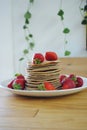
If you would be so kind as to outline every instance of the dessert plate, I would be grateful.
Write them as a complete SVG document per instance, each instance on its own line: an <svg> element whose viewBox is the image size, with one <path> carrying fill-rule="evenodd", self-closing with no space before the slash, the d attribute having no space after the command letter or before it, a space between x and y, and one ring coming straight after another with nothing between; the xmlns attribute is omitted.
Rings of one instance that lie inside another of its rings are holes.
<svg viewBox="0 0 87 130"><path fill-rule="evenodd" d="M84 82L83 86L78 88L69 89L63 90L52 90L48 91L44 90L46 91L40 90L17 90L8 88L7 85L8 84L10 80L3 81L0 85L0 88L4 89L13 93L14 94L25 96L40 97L49 97L60 96L72 94L79 92L87 88L87 78L83 77L82 78Z"/></svg>

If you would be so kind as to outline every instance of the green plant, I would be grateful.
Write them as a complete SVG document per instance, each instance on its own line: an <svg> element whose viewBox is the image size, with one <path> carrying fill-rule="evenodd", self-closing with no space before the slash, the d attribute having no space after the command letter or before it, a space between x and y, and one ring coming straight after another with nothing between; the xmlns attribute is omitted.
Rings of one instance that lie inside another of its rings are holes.
<svg viewBox="0 0 87 130"><path fill-rule="evenodd" d="M81 23L81 24L86 25L87 25L87 0L86 1L86 3L83 8L82 6L81 8L83 2L82 0L79 7L81 15L83 19Z"/></svg>
<svg viewBox="0 0 87 130"><path fill-rule="evenodd" d="M81 15L83 19L81 23L81 24L86 26L86 51L87 49L87 0L86 1L86 2L83 8L82 5L83 1L82 0L79 7Z"/></svg>
<svg viewBox="0 0 87 130"><path fill-rule="evenodd" d="M63 29L62 33L63 33L65 38L64 39L65 46L68 42L67 38L67 34L71 33L70 32L70 29L69 28L65 26L64 19L64 10L62 8L62 0L61 1L60 6L60 10L59 8L57 15L59 16L62 23ZM68 50L67 51L65 47L64 49L65 49L64 55L67 56L68 56L72 53Z"/></svg>
<svg viewBox="0 0 87 130"><path fill-rule="evenodd" d="M23 51L23 55L19 60L19 61L23 61L26 57L27 58L30 51L33 50L35 43L34 42L33 35L30 31L29 27L30 23L30 19L32 18L32 15L30 11L30 7L31 7L34 1L35 0L29 0L28 7L27 11L24 13L24 18L25 22L23 26L24 33L26 42L27 42L27 49L26 47Z"/></svg>

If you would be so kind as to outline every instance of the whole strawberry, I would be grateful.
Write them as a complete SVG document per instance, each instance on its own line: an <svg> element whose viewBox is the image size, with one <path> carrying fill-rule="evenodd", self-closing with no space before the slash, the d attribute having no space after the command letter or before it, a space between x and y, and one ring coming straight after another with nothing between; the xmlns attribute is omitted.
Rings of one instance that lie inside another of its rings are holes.
<svg viewBox="0 0 87 130"><path fill-rule="evenodd" d="M67 76L63 74L59 76L60 83L63 83L67 77Z"/></svg>
<svg viewBox="0 0 87 130"><path fill-rule="evenodd" d="M49 83L51 82L45 81L44 84L46 90L55 90L55 86L54 88L53 84Z"/></svg>
<svg viewBox="0 0 87 130"><path fill-rule="evenodd" d="M63 83L62 85L62 89L71 89L76 87L76 86L75 82L71 79L70 78L66 78Z"/></svg>
<svg viewBox="0 0 87 130"><path fill-rule="evenodd" d="M21 79L25 80L25 79L24 75L18 73L16 74L15 75L17 79Z"/></svg>
<svg viewBox="0 0 87 130"><path fill-rule="evenodd" d="M18 89L22 90L25 89L25 80L23 79L15 79L12 85L13 89L17 89L20 90Z"/></svg>
<svg viewBox="0 0 87 130"><path fill-rule="evenodd" d="M45 55L45 59L48 61L53 61L58 60L58 57L56 53L54 52L46 52Z"/></svg>
<svg viewBox="0 0 87 130"><path fill-rule="evenodd" d="M57 89L53 86L54 85L49 82L47 81L43 81L45 82L37 86L39 90L55 90Z"/></svg>
<svg viewBox="0 0 87 130"><path fill-rule="evenodd" d="M74 74L70 74L69 77L70 78L74 81L78 80L77 79L76 75Z"/></svg>
<svg viewBox="0 0 87 130"><path fill-rule="evenodd" d="M35 53L35 54L33 58L33 63L35 64L39 64L43 62L44 61L44 57L43 54L39 53Z"/></svg>
<svg viewBox="0 0 87 130"><path fill-rule="evenodd" d="M15 79L14 79L8 83L7 87L13 89L13 86L12 85Z"/></svg>
<svg viewBox="0 0 87 130"><path fill-rule="evenodd" d="M83 84L83 79L81 77L77 77L76 83L76 87L81 87Z"/></svg>

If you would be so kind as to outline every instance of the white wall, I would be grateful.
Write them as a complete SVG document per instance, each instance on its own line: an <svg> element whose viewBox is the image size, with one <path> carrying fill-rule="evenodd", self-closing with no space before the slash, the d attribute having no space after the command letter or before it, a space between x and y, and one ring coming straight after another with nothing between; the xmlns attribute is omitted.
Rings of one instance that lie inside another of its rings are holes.
<svg viewBox="0 0 87 130"><path fill-rule="evenodd" d="M0 46L1 44L0 51L0 63L1 69L0 74L1 72L0 80L2 80L8 78L14 74L15 73L19 71L19 63L18 59L22 56L22 51L26 46L26 41L25 41L23 28L24 22L24 14L27 8L28 0L0 0L0 18L1 16L0 32L1 36L0 37ZM60 0L35 0L35 1L31 9L32 15L31 24L30 29L34 36L35 46L34 51L29 54L31 60L31 58L35 52L40 52L44 53L47 51L55 51L59 56L60 57L64 57L64 36L62 32L62 25L60 21L60 19L57 15L58 10L59 6ZM82 18L79 9L79 5L81 1L82 0L62 0L63 2L63 8L65 12L65 25L69 27L71 31L69 35L68 36L68 43L66 47L69 51L70 49L71 53L70 57L87 57L87 52L85 49L86 39L85 26L81 25L81 22ZM23 63L22 69L24 73L25 71L24 65L25 67L27 63Z"/></svg>
<svg viewBox="0 0 87 130"><path fill-rule="evenodd" d="M12 30L11 15L11 0L0 0L0 81L4 79L10 78L13 74L13 66L14 68L13 61L13 53L14 49L13 51L12 36Z"/></svg>

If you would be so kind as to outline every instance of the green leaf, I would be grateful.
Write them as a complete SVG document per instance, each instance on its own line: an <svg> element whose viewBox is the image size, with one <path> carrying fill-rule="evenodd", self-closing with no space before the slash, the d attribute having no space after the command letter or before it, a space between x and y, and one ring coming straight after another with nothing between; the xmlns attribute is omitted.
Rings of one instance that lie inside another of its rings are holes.
<svg viewBox="0 0 87 130"><path fill-rule="evenodd" d="M40 84L37 86L39 90L46 90L44 86L44 84Z"/></svg>
<svg viewBox="0 0 87 130"><path fill-rule="evenodd" d="M27 29L27 26L25 25L24 24L23 29Z"/></svg>
<svg viewBox="0 0 87 130"><path fill-rule="evenodd" d="M63 16L64 15L64 11L61 9L60 9L57 14L60 16Z"/></svg>
<svg viewBox="0 0 87 130"><path fill-rule="evenodd" d="M29 41L29 37L27 36L25 37L26 41Z"/></svg>
<svg viewBox="0 0 87 130"><path fill-rule="evenodd" d="M67 34L68 33L70 32L70 29L68 28L64 28L63 33Z"/></svg>
<svg viewBox="0 0 87 130"><path fill-rule="evenodd" d="M31 18L31 14L28 10L24 15L25 19L27 19Z"/></svg>
<svg viewBox="0 0 87 130"><path fill-rule="evenodd" d="M84 20L81 22L81 24L86 25L87 25L87 20L86 19L82 19Z"/></svg>
<svg viewBox="0 0 87 130"><path fill-rule="evenodd" d="M18 60L21 61L25 59L22 57Z"/></svg>
<svg viewBox="0 0 87 130"><path fill-rule="evenodd" d="M85 10L82 8L80 8L80 10Z"/></svg>
<svg viewBox="0 0 87 130"><path fill-rule="evenodd" d="M64 19L63 15L64 17L64 11L61 9L60 9L57 14L58 15L62 18L60 19L63 20Z"/></svg>
<svg viewBox="0 0 87 130"><path fill-rule="evenodd" d="M34 0L29 0L31 4L32 2L33 4Z"/></svg>
<svg viewBox="0 0 87 130"><path fill-rule="evenodd" d="M14 76L16 77L22 74L19 73L16 73Z"/></svg>
<svg viewBox="0 0 87 130"><path fill-rule="evenodd" d="M69 43L67 42L69 41L65 40L65 44Z"/></svg>
<svg viewBox="0 0 87 130"><path fill-rule="evenodd" d="M28 49L24 49L23 52L25 55L29 53Z"/></svg>
<svg viewBox="0 0 87 130"><path fill-rule="evenodd" d="M28 34L30 35L28 36L32 38L34 36L32 34Z"/></svg>
<svg viewBox="0 0 87 130"><path fill-rule="evenodd" d="M68 56L72 53L70 51L66 50L64 54L66 56Z"/></svg>
<svg viewBox="0 0 87 130"><path fill-rule="evenodd" d="M31 50L33 49L35 44L33 43L35 42L30 42L30 46Z"/></svg>
<svg viewBox="0 0 87 130"><path fill-rule="evenodd" d="M84 10L86 13L87 9L87 3L84 7Z"/></svg>
<svg viewBox="0 0 87 130"><path fill-rule="evenodd" d="M20 84L15 83L14 85L13 83L13 88L18 90L22 88Z"/></svg>
<svg viewBox="0 0 87 130"><path fill-rule="evenodd" d="M25 19L25 24L29 24L29 20L27 19Z"/></svg>

